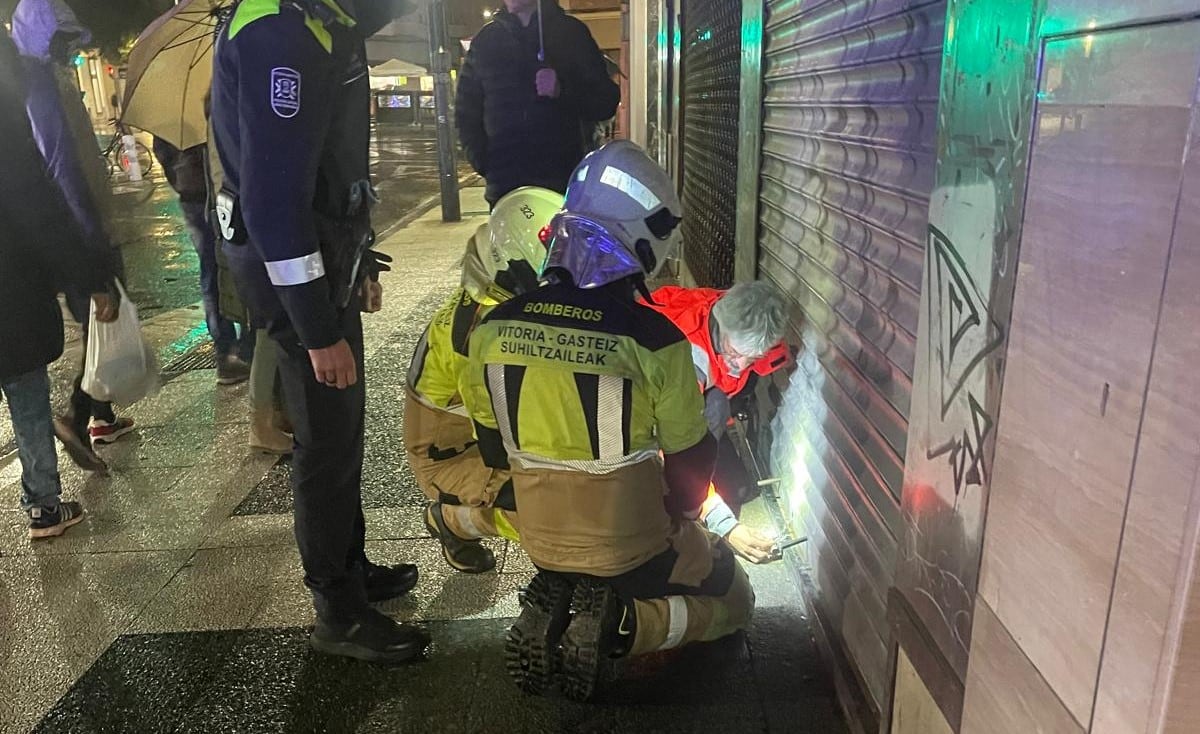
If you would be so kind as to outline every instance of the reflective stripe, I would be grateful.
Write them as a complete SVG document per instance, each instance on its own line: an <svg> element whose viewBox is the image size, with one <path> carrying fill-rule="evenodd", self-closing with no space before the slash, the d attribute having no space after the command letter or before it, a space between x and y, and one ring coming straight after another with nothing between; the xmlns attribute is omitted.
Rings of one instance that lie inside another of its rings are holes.
<svg viewBox="0 0 1200 734"><path fill-rule="evenodd" d="M623 425L623 403L624 379L614 375L599 375L597 383L597 408L596 419L600 460L611 460L619 458L624 454Z"/></svg>
<svg viewBox="0 0 1200 734"><path fill-rule="evenodd" d="M688 610L685 597L679 596L668 596L666 599L668 603L669 628L667 637L663 644L658 648L658 651L672 649L679 646L683 639L687 628L689 619Z"/></svg>
<svg viewBox="0 0 1200 734"><path fill-rule="evenodd" d="M520 536L518 531L509 520L504 510L497 508L493 508L493 520L500 537L516 542L520 542Z"/></svg>
<svg viewBox="0 0 1200 734"><path fill-rule="evenodd" d="M619 457L615 460L560 460L520 451L509 450L509 458L522 468L528 470L543 469L557 471L574 471L600 475L609 473L647 461L658 461L660 457L659 449L645 449Z"/></svg>
<svg viewBox="0 0 1200 734"><path fill-rule="evenodd" d="M454 506L449 506L457 521L461 528L469 537L462 539L469 540L473 540L487 537L480 530L473 520L472 513L474 508L458 505ZM443 505L443 510L448 506Z"/></svg>
<svg viewBox="0 0 1200 734"><path fill-rule="evenodd" d="M506 448L510 453L516 450L511 423L510 423L504 365L500 364L487 364L486 369L486 377L492 400L493 412L497 422L497 426Z"/></svg>
<svg viewBox="0 0 1200 734"><path fill-rule="evenodd" d="M636 201L648 212L655 210L660 206L661 200L647 187L638 179L624 171L613 166L607 166L603 172L600 179L602 183L616 188Z"/></svg>
<svg viewBox="0 0 1200 734"><path fill-rule="evenodd" d="M264 262L271 282L274 286L291 286L302 285L313 281L325 275L325 267L320 251L305 256L285 260Z"/></svg>

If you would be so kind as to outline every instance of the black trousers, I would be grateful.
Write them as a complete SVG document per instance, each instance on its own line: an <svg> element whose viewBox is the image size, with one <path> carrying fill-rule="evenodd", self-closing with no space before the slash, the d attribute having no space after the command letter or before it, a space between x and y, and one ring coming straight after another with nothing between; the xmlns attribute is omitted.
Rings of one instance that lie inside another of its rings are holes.
<svg viewBox="0 0 1200 734"><path fill-rule="evenodd" d="M356 358L358 382L342 391L317 382L307 351L290 325L272 324L270 333L278 348L280 377L287 411L294 430L295 446L292 463L295 533L308 587L312 592L318 617L336 622L349 619L366 608L365 575L365 529L361 499L364 429L365 385L362 322L356 303L342 314L343 334Z"/></svg>

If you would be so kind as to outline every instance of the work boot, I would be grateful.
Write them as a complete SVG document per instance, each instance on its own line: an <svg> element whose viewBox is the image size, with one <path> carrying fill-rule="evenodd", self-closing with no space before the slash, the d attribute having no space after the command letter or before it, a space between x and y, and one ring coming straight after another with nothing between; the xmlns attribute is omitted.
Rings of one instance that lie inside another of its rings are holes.
<svg viewBox="0 0 1200 734"><path fill-rule="evenodd" d="M507 632L505 647L505 663L509 673L519 689L528 694L539 695L543 693L560 669L559 642L570 620L570 608L573 584L563 576L539 571L520 595L521 613Z"/></svg>
<svg viewBox="0 0 1200 734"><path fill-rule="evenodd" d="M248 444L251 448L265 453L281 456L291 454L293 450L293 437L276 427L273 410L256 409L252 411Z"/></svg>
<svg viewBox="0 0 1200 734"><path fill-rule="evenodd" d="M422 654L430 642L428 634L422 629L409 625L400 624L374 609L366 609L350 622L332 622L319 618L309 640L311 648L322 653L378 663L398 663L412 660Z"/></svg>
<svg viewBox="0 0 1200 734"><path fill-rule="evenodd" d="M447 526L442 512L443 506L441 502L434 502L427 509L425 515L425 524L430 535L439 541L444 558L451 567L461 572L473 574L483 573L494 569L496 563L494 553L483 545L479 539L469 540L460 538Z"/></svg>
<svg viewBox="0 0 1200 734"><path fill-rule="evenodd" d="M613 669L612 659L627 655L633 644L636 632L636 616L632 601L626 604L612 587L598 580L585 579L575 586L571 602L571 622L562 637L562 672L561 677L563 694L570 699L578 701L589 701L601 679L610 677Z"/></svg>
<svg viewBox="0 0 1200 734"><path fill-rule="evenodd" d="M51 509L35 506L29 510L30 521L28 534L31 539L36 539L60 536L70 527L77 524L83 520L84 512L79 502L61 502L57 508Z"/></svg>
<svg viewBox="0 0 1200 734"><path fill-rule="evenodd" d="M250 376L250 366L235 355L217 355L217 384L222 385L234 385L248 380Z"/></svg>
<svg viewBox="0 0 1200 734"><path fill-rule="evenodd" d="M365 584L368 603L378 603L394 599L408 593L417 585L419 578L418 567L412 564L400 564L393 566L383 566L367 561L365 573Z"/></svg>
<svg viewBox="0 0 1200 734"><path fill-rule="evenodd" d="M86 441L74 431L70 423L65 419L60 417L53 420L54 433L73 462L79 467L87 471L104 473L108 471L108 466L94 451L89 440Z"/></svg>

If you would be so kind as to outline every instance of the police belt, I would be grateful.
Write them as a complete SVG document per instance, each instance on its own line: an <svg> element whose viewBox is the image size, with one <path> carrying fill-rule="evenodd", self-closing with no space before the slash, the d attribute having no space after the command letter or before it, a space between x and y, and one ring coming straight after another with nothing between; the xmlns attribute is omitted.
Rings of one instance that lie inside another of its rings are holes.
<svg viewBox="0 0 1200 734"><path fill-rule="evenodd" d="M340 308L346 308L367 275L362 266L365 254L375 242L375 234L371 227L368 206L361 206L357 215L341 218L328 217L318 212L313 213L321 253L334 304ZM242 246L248 241L248 235L237 194L224 186L217 196L216 211L220 237L233 245Z"/></svg>

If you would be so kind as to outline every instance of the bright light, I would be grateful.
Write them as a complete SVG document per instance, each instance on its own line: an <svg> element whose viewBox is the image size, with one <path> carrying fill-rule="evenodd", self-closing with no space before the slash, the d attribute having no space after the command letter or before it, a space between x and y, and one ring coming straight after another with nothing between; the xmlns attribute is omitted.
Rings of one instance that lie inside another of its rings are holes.
<svg viewBox="0 0 1200 734"><path fill-rule="evenodd" d="M485 20L490 20L493 16L493 11L489 9L482 10L482 15Z"/></svg>

